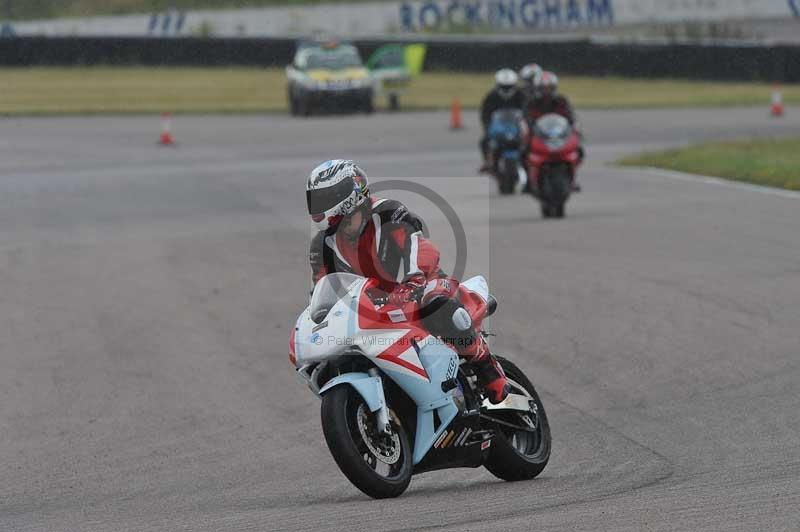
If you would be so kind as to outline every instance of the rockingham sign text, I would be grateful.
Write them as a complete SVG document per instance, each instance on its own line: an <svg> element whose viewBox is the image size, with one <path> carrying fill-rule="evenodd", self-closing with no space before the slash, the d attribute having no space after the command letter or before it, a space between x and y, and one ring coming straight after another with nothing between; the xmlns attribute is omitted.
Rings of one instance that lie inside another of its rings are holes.
<svg viewBox="0 0 800 532"><path fill-rule="evenodd" d="M534 34L538 31L562 31L639 24L794 18L800 16L800 0L398 0L386 2L334 3L220 10L168 11L133 15L14 22L6 34L28 35L161 36L204 35L223 37L262 37L305 36L325 33L347 38L393 34L484 31L488 33Z"/></svg>
<svg viewBox="0 0 800 532"><path fill-rule="evenodd" d="M552 28L608 25L614 25L614 0L431 0L424 2L404 2L399 5L401 29L406 32L453 30L469 28L512 29L538 28L547 27Z"/></svg>

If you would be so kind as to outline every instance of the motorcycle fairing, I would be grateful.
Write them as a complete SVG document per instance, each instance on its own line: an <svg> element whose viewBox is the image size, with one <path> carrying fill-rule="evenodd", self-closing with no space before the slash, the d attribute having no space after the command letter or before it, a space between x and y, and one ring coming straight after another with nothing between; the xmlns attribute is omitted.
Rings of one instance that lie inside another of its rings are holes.
<svg viewBox="0 0 800 532"><path fill-rule="evenodd" d="M482 431L478 415L458 416L439 437L420 462L416 463L413 470L414 474L441 469L460 467L479 467L484 463L490 451L486 443L493 436Z"/></svg>
<svg viewBox="0 0 800 532"><path fill-rule="evenodd" d="M529 180L533 186L537 186L539 181L542 167L549 163L568 163L573 178L576 168L580 164L579 145L579 137L573 127L568 126L565 139L557 145L548 146L547 140L537 135L530 136L530 146L527 161ZM539 122L554 118L564 119L560 115L548 114L539 118ZM534 130L541 129L534 125Z"/></svg>
<svg viewBox="0 0 800 532"><path fill-rule="evenodd" d="M494 113L487 132L489 139L489 145L498 158L513 160L519 160L521 153L519 148L526 133L523 130L524 123L520 111L501 110Z"/></svg>
<svg viewBox="0 0 800 532"><path fill-rule="evenodd" d="M453 391L443 392L442 383L456 376L459 364L458 355L439 339L430 336L419 344L419 357L430 378L427 382L412 378L390 366L382 365L379 360L375 361L405 392L417 406L416 425L413 458L413 464L419 463L441 435L445 432L459 411L452 396ZM439 425L435 424L434 411L438 415Z"/></svg>
<svg viewBox="0 0 800 532"><path fill-rule="evenodd" d="M372 361L411 398L417 407L416 429L412 463L418 464L445 433L459 412L453 397L454 390L442 391L442 383L456 377L459 365L458 354L445 343L409 321L393 322L389 314L397 308L389 305L377 310L366 291L371 282L365 279L350 285L346 293L333 304L321 323L314 323L307 308L301 315L296 324L295 346L297 366L301 369L315 363L338 357L355 348ZM320 396L332 388L341 384L352 385L364 399L372 412L380 409L385 402L383 385L380 379L364 373L349 373L334 378L319 390ZM463 284L485 300L489 295L484 277L476 277ZM336 339L347 339L352 341L340 342Z"/></svg>
<svg viewBox="0 0 800 532"><path fill-rule="evenodd" d="M297 367L342 356L348 351L356 349L372 360L382 369L389 367L424 381L428 381L428 376L417 354L413 340L430 336L427 332L409 322L394 323L386 311L378 311L364 292L370 281L362 278L350 285L343 295L331 303L323 321L315 323L311 316L311 306L299 316L295 326L296 331L294 343ZM322 292L326 287L320 286Z"/></svg>

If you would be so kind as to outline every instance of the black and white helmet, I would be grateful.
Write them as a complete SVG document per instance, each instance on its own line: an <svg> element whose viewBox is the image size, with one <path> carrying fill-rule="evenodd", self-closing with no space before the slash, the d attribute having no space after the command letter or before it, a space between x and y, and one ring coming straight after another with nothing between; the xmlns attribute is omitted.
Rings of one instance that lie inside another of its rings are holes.
<svg viewBox="0 0 800 532"><path fill-rule="evenodd" d="M313 221L319 230L325 230L335 227L343 217L353 213L366 202L369 196L368 180L366 173L352 161L338 159L324 162L314 169L308 177L306 188L308 209Z"/></svg>
<svg viewBox="0 0 800 532"><path fill-rule="evenodd" d="M496 89L498 93L503 99L507 99L511 98L517 89L518 77L516 71L506 68L496 72L495 77Z"/></svg>

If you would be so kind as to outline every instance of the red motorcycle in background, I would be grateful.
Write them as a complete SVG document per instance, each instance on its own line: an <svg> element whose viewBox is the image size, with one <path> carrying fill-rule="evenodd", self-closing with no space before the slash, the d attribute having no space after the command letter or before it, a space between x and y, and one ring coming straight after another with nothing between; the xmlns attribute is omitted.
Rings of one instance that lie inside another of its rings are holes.
<svg viewBox="0 0 800 532"><path fill-rule="evenodd" d="M528 188L532 195L538 199L541 205L541 210L543 218L563 218L565 205L573 189L576 170L582 159L580 153L580 136L564 116L550 113L544 115L535 122L527 160Z"/></svg>

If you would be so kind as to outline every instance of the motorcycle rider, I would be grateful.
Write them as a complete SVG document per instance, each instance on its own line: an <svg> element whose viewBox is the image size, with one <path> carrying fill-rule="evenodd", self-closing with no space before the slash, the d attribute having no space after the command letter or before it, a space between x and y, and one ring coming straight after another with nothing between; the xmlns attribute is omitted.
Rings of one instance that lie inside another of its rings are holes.
<svg viewBox="0 0 800 532"><path fill-rule="evenodd" d="M555 113L566 118L570 125L574 127L581 141L583 136L578 126L576 116L568 98L558 92L559 78L551 71L541 71L534 79L533 85L534 97L527 101L525 113L527 118L532 125L545 114ZM573 191L580 191L581 187L576 177L573 182ZM585 153L582 144L578 149L580 160L584 158Z"/></svg>
<svg viewBox="0 0 800 532"><path fill-rule="evenodd" d="M520 87L525 96L529 100L535 97L534 79L543 71L541 66L536 63L531 63L522 67L519 72Z"/></svg>
<svg viewBox="0 0 800 532"><path fill-rule="evenodd" d="M508 395L509 387L503 370L490 353L480 329L480 316L471 317L470 308L475 309L477 295L459 286L458 281L446 277L439 265L439 250L422 235L423 221L396 200L371 198L366 173L351 160L330 160L316 167L308 177L306 188L308 211L319 232L312 238L309 256L314 284L330 272L348 272L377 280L382 291L386 292L389 304L400 306L413 301L420 303L419 315L425 328L432 334L440 337L473 365L490 401L498 404Z"/></svg>
<svg viewBox="0 0 800 532"><path fill-rule="evenodd" d="M483 128L483 135L479 144L483 163L480 169L481 172L489 171L491 167L489 148L488 128L490 123L492 113L498 109L509 108L519 109L524 112L526 97L518 86L518 77L515 71L506 68L495 72L495 86L485 97L481 106L481 120Z"/></svg>
<svg viewBox="0 0 800 532"><path fill-rule="evenodd" d="M526 115L530 121L534 122L545 114L554 113L563 116L569 121L570 125L574 125L576 120L574 111L568 99L563 95L558 92L558 78L553 72L543 71L535 77L533 82L534 96L527 103Z"/></svg>

